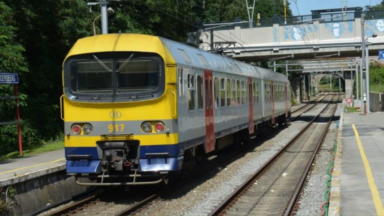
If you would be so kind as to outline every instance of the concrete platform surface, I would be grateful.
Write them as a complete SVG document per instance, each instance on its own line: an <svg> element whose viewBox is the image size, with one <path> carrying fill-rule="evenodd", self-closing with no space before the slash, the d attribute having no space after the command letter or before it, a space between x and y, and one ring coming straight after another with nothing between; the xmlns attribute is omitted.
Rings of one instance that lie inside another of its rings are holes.
<svg viewBox="0 0 384 216"><path fill-rule="evenodd" d="M384 210L383 206L384 200L384 113L370 113L365 116L360 113L343 113L339 129L338 148L335 160L334 172L333 174L329 215L384 215Z"/></svg>
<svg viewBox="0 0 384 216"><path fill-rule="evenodd" d="M0 187L8 186L41 176L60 171L65 170L65 166L64 149L48 152L35 155L23 158L19 158L0 162Z"/></svg>

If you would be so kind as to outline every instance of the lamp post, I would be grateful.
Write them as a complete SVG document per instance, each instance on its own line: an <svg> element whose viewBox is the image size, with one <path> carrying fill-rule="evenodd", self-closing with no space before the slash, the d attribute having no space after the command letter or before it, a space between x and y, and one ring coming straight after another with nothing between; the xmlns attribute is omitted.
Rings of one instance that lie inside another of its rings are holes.
<svg viewBox="0 0 384 216"><path fill-rule="evenodd" d="M95 18L93 22L93 31L95 37L96 34L95 23L97 19L101 17L101 14Z"/></svg>
<svg viewBox="0 0 384 216"><path fill-rule="evenodd" d="M369 95L369 53L367 49L366 51L366 41L367 41L369 37L365 37L365 23L364 18L365 14L361 14L361 28L362 48L362 61L361 72L363 77L363 72L365 68L366 73L365 80L366 78L365 83L366 86L364 88L364 84L363 79L361 79L362 89L363 90L361 93L363 97L364 103L364 115L368 114L366 112L370 113L369 108L370 108ZM378 36L375 34L372 34L373 39L374 38Z"/></svg>

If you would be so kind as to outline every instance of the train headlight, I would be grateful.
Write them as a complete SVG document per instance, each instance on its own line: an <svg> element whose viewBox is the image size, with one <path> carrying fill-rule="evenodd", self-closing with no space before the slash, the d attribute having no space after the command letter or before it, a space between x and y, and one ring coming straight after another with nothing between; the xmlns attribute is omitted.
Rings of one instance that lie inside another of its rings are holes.
<svg viewBox="0 0 384 216"><path fill-rule="evenodd" d="M155 128L156 132L162 132L164 129L164 124L162 122L158 122L155 124Z"/></svg>
<svg viewBox="0 0 384 216"><path fill-rule="evenodd" d="M73 134L77 134L76 135L81 133L81 129L80 125L74 124L76 125L72 125L71 129Z"/></svg>
<svg viewBox="0 0 384 216"><path fill-rule="evenodd" d="M143 122L141 126L141 128L144 132L148 133L152 132L152 126L150 122Z"/></svg>
<svg viewBox="0 0 384 216"><path fill-rule="evenodd" d="M93 131L93 126L90 124L86 124L83 126L83 130L84 134L88 135L89 134Z"/></svg>

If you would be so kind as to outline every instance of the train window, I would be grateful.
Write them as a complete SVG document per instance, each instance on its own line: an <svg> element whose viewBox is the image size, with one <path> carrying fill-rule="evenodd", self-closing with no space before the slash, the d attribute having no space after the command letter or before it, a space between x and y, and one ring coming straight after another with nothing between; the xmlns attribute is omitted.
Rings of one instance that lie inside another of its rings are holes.
<svg viewBox="0 0 384 216"><path fill-rule="evenodd" d="M204 103L203 98L203 83L202 76L199 76L198 74L197 79L197 95L198 105L198 109L202 109L204 108L203 101Z"/></svg>
<svg viewBox="0 0 384 216"><path fill-rule="evenodd" d="M97 92L100 91L108 93L112 93L113 89L112 83L112 77L113 59L103 59L98 61L102 62L99 63L93 60L77 61L79 62L71 64L71 75L72 91L79 93L93 91Z"/></svg>
<svg viewBox="0 0 384 216"><path fill-rule="evenodd" d="M188 93L187 97L188 101L188 109L190 110L194 110L195 108L195 87L194 89L195 84L195 80L193 75L189 74L188 75Z"/></svg>
<svg viewBox="0 0 384 216"><path fill-rule="evenodd" d="M265 82L264 89L264 98L266 102L267 100L266 101L267 98L267 93L268 93L267 89L267 85Z"/></svg>
<svg viewBox="0 0 384 216"><path fill-rule="evenodd" d="M184 87L183 84L183 68L179 68L178 71L179 71L178 75L179 81L179 96L180 98L183 94Z"/></svg>
<svg viewBox="0 0 384 216"><path fill-rule="evenodd" d="M255 92L254 90L255 96L255 101L253 102L257 103L258 101L258 90L259 92L258 87L258 82L255 82Z"/></svg>
<svg viewBox="0 0 384 216"><path fill-rule="evenodd" d="M235 106L236 104L236 83L234 79L231 79L231 89L232 93L231 98L231 106Z"/></svg>
<svg viewBox="0 0 384 216"><path fill-rule="evenodd" d="M208 62L207 61L204 56L200 55L202 54L196 54L198 55L200 60L204 66L209 66Z"/></svg>
<svg viewBox="0 0 384 216"><path fill-rule="evenodd" d="M236 81L237 85L236 84L237 89L236 87L237 92L237 96L236 105L240 105L241 103L241 90L240 81L238 80Z"/></svg>
<svg viewBox="0 0 384 216"><path fill-rule="evenodd" d="M225 106L226 102L226 94L225 89L226 91L225 84L225 79L223 78L221 78L220 83L220 106L223 107Z"/></svg>
<svg viewBox="0 0 384 216"><path fill-rule="evenodd" d="M188 55L184 50L180 49L178 49L181 54L181 55L183 58L185 62L190 64L191 62L191 61Z"/></svg>
<svg viewBox="0 0 384 216"><path fill-rule="evenodd" d="M245 95L244 100L245 104L248 104L248 88L247 89L248 86L247 81L244 81L244 93ZM251 90L252 89L249 90L250 92Z"/></svg>
<svg viewBox="0 0 384 216"><path fill-rule="evenodd" d="M137 91L147 92L152 91L157 89L159 85L159 70L160 70L158 62L154 59L149 59L137 57L137 58L130 57L126 59L118 59L116 60L117 88L117 93L129 93Z"/></svg>
<svg viewBox="0 0 384 216"><path fill-rule="evenodd" d="M231 92L230 79L226 79L226 99L227 101L226 106L230 106L231 104Z"/></svg>
<svg viewBox="0 0 384 216"><path fill-rule="evenodd" d="M248 98L247 96L247 101L253 104L254 102L254 97L253 93L254 89L254 86L252 84L254 83L250 83L248 84L248 88L247 92L249 96Z"/></svg>
<svg viewBox="0 0 384 216"><path fill-rule="evenodd" d="M257 100L256 95L257 95L256 92L256 82L253 82L252 90L253 94L253 103L256 103L256 98Z"/></svg>
<svg viewBox="0 0 384 216"><path fill-rule="evenodd" d="M246 95L246 92L245 81L241 81L241 104L245 104L246 102L245 103L246 99L245 101L246 97L245 99Z"/></svg>
<svg viewBox="0 0 384 216"><path fill-rule="evenodd" d="M214 90L215 98L215 108L219 107L220 101L219 84L219 78L216 77L215 79L214 86L215 92Z"/></svg>

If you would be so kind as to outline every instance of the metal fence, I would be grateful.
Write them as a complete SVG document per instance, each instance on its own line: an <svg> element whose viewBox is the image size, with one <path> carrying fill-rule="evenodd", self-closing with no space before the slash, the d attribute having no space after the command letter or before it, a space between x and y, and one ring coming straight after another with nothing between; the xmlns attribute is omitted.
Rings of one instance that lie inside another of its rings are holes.
<svg viewBox="0 0 384 216"><path fill-rule="evenodd" d="M215 25L214 30L230 30L235 28L235 26L239 26L243 29L250 28L265 27L269 27L274 25L272 24L287 25L293 25L313 23L313 21L317 20L321 23L338 22L345 21L353 21L357 18L361 18L361 14L365 13L365 20L379 19L384 18L384 10L378 10L376 11L356 11L346 12L344 15L342 12L338 12L322 14L317 14L307 15L288 17L286 19L277 15L271 18L263 18L252 21L254 22L250 25L248 21L244 21L237 19L234 23L226 22L221 22L205 23L205 25L211 26Z"/></svg>

